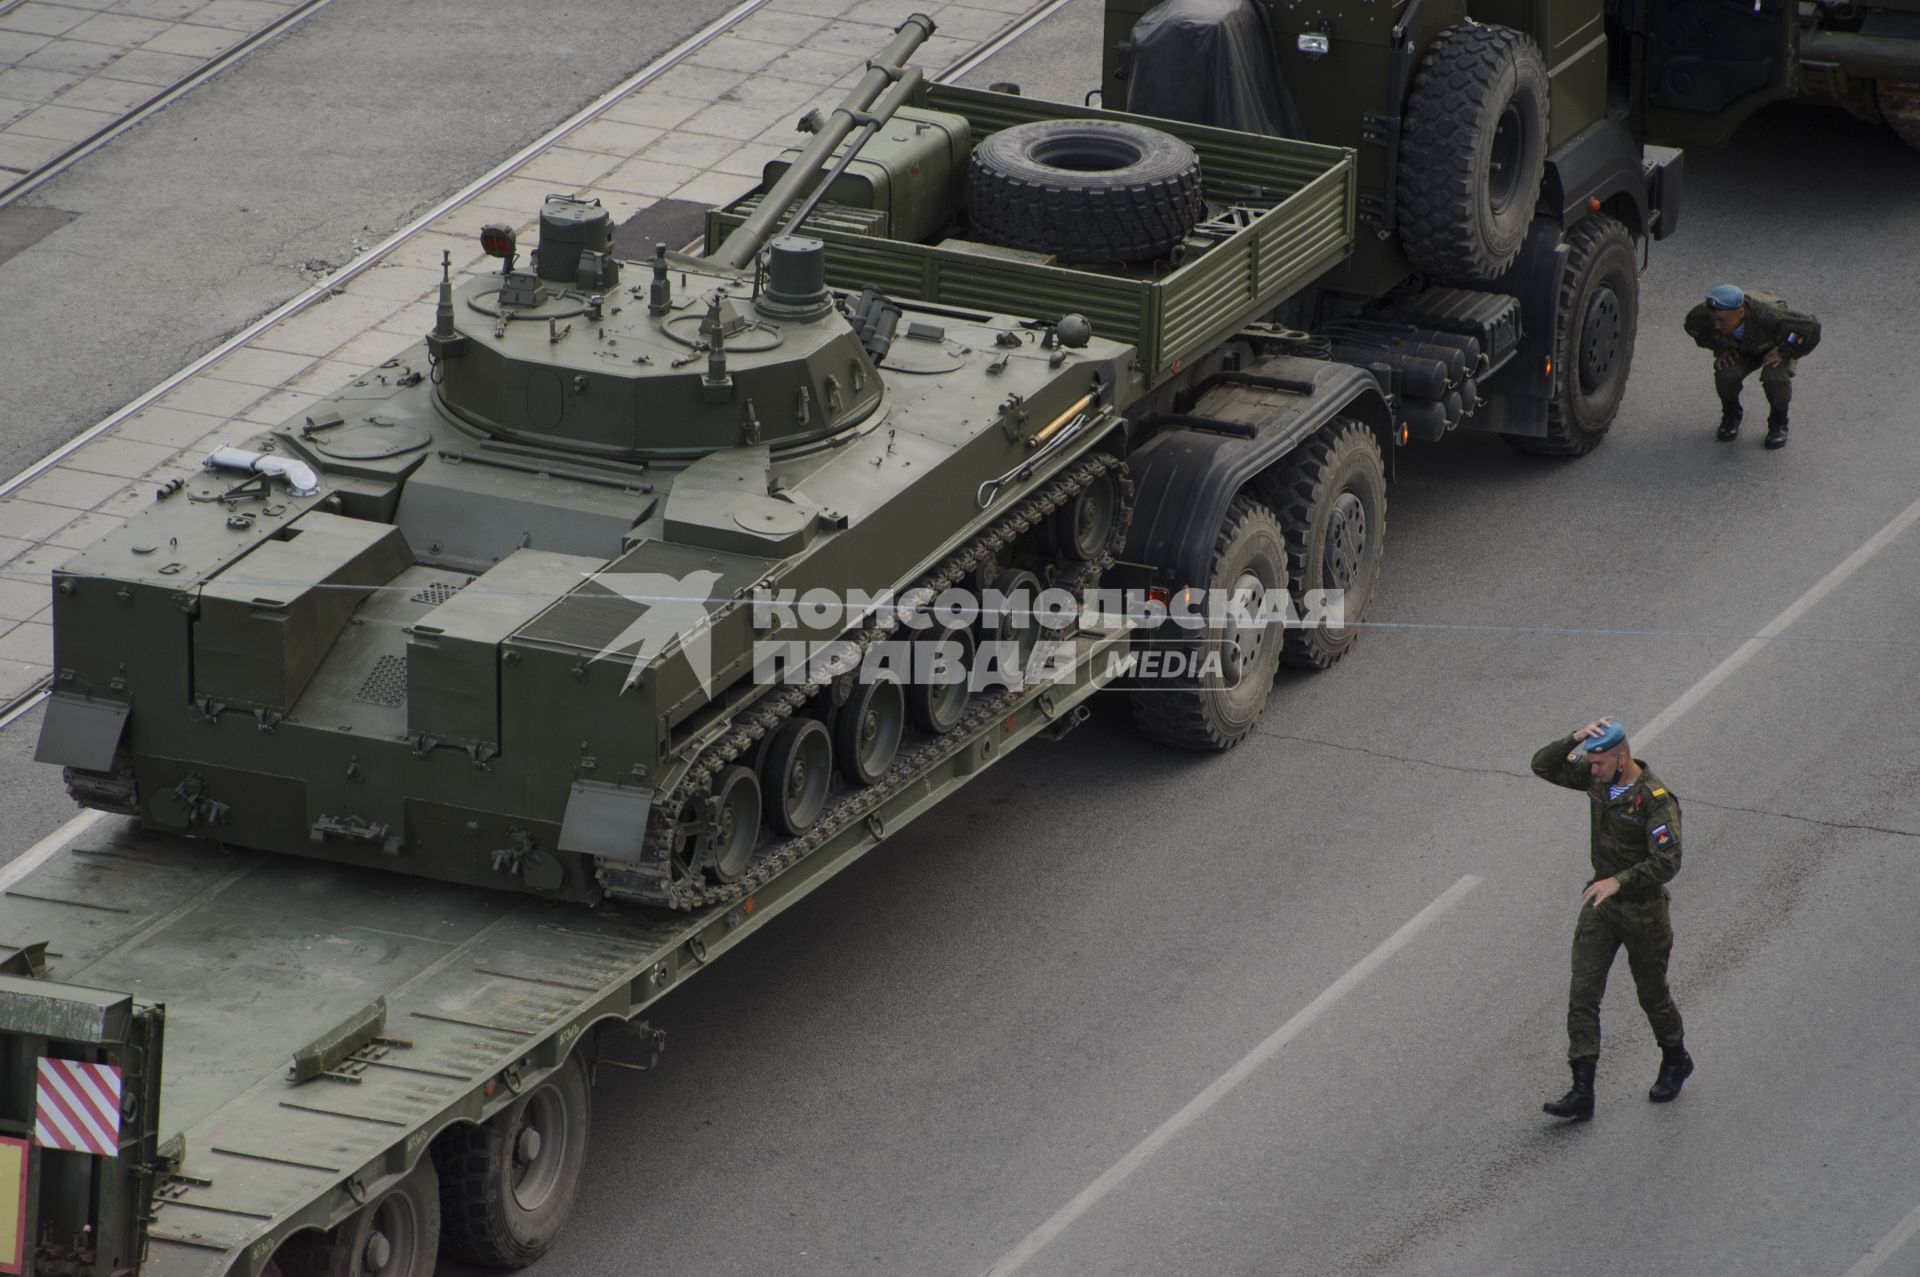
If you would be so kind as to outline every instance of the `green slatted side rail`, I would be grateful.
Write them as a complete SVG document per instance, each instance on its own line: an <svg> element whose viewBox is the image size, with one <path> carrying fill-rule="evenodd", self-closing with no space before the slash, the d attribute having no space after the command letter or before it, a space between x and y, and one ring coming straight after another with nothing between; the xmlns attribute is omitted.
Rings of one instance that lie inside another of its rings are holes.
<svg viewBox="0 0 1920 1277"><path fill-rule="evenodd" d="M976 137L1031 120L1094 117L1138 122L1173 134L1193 146L1200 157L1207 196L1217 202L1246 201L1265 206L1249 224L1157 280L1126 272L1031 262L983 246L935 247L857 234L845 220L810 222L807 233L826 242L828 283L842 289L877 288L886 294L960 308L1054 319L1072 310L1088 316L1097 335L1134 344L1156 383L1345 259L1353 247L1357 191L1353 152L1347 149L937 84L926 88L924 106L966 115ZM708 244L718 243L742 218L750 198L708 215Z"/></svg>

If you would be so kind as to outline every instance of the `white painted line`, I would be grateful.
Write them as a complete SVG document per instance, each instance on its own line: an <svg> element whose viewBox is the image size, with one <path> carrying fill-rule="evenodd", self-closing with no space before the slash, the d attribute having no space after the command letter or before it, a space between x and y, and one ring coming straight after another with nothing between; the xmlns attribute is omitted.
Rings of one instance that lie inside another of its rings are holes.
<svg viewBox="0 0 1920 1277"><path fill-rule="evenodd" d="M987 1270L987 1277L1010 1277L1180 1133L1210 1109L1480 883L1476 875L1462 877L1167 1120Z"/></svg>
<svg viewBox="0 0 1920 1277"><path fill-rule="evenodd" d="M89 809L79 813L0 869L0 891L9 888L22 879L97 823L107 818L108 813Z"/></svg>
<svg viewBox="0 0 1920 1277"><path fill-rule="evenodd" d="M1867 1277L1877 1271L1920 1230L1920 1207L1916 1207L1891 1231L1844 1273L1842 1277Z"/></svg>
<svg viewBox="0 0 1920 1277"><path fill-rule="evenodd" d="M1774 618L1755 637L1750 638L1644 726L1629 735L1636 748L1659 734L1723 683L1771 641L1785 631L1920 518L1920 499L1914 501Z"/></svg>

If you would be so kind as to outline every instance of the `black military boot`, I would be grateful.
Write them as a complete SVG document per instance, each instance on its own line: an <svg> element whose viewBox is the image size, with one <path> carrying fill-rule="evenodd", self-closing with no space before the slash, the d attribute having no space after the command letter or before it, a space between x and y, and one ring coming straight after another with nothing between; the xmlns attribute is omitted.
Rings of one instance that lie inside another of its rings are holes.
<svg viewBox="0 0 1920 1277"><path fill-rule="evenodd" d="M1776 411L1770 415L1764 445L1767 449L1779 449L1787 446L1789 425L1786 413Z"/></svg>
<svg viewBox="0 0 1920 1277"><path fill-rule="evenodd" d="M1562 1098L1543 1103L1543 1111L1554 1117L1582 1121L1590 1119L1594 1112L1594 1084L1596 1069L1596 1060L1571 1061L1572 1087Z"/></svg>
<svg viewBox="0 0 1920 1277"><path fill-rule="evenodd" d="M1694 1065L1683 1045L1663 1047L1663 1058L1656 1080L1648 1094L1649 1101L1663 1103L1673 1100L1680 1092L1686 1079L1692 1074Z"/></svg>
<svg viewBox="0 0 1920 1277"><path fill-rule="evenodd" d="M1736 402L1723 401L1723 410L1717 434L1718 439L1722 441L1731 441L1737 437L1743 414L1740 405Z"/></svg>

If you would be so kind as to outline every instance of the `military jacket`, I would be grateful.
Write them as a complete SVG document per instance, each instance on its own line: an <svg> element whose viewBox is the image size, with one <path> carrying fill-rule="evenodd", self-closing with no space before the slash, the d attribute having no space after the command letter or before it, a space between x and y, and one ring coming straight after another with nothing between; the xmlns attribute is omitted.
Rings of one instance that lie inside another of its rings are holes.
<svg viewBox="0 0 1920 1277"><path fill-rule="evenodd" d="M1555 784L1588 793L1591 812L1591 856L1594 882L1607 877L1617 878L1623 900L1651 898L1678 873L1682 861L1680 805L1658 778L1644 768L1633 786L1618 799L1609 798L1610 785L1592 779L1586 758L1570 762L1567 756L1577 745L1571 734L1541 748L1530 762L1534 774Z"/></svg>
<svg viewBox="0 0 1920 1277"><path fill-rule="evenodd" d="M1760 296L1748 294L1743 332L1739 338L1720 334L1711 324L1709 308L1703 303L1694 306L1684 321L1685 330L1700 347L1716 351L1734 351L1757 358L1777 347L1785 358L1795 359L1810 354L1820 339L1820 324L1813 316L1793 311Z"/></svg>

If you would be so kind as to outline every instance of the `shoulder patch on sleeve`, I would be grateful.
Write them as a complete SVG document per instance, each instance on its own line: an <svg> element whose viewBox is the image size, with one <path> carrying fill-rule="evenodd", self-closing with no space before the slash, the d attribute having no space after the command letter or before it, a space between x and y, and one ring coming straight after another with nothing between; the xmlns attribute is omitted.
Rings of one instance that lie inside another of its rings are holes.
<svg viewBox="0 0 1920 1277"><path fill-rule="evenodd" d="M1655 827L1649 831L1649 838L1656 849L1664 849L1675 841L1670 826L1665 823Z"/></svg>

